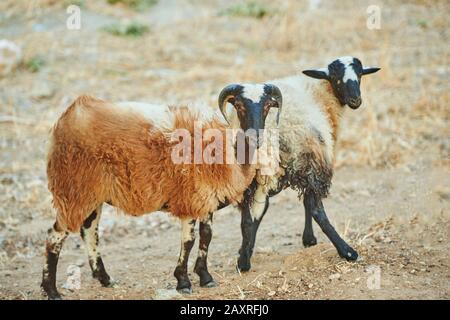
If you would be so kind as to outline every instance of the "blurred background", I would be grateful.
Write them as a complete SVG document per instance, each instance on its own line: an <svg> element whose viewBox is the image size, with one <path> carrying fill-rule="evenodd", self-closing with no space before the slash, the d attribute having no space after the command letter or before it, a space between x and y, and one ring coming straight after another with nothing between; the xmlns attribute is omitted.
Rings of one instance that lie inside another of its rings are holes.
<svg viewBox="0 0 450 320"><path fill-rule="evenodd" d="M50 127L77 95L85 93L110 101L129 100L178 104L194 100L205 100L215 109L218 91L231 82L262 82L299 73L303 69L324 67L338 56L351 55L360 58L364 65L380 65L381 71L362 80L363 108L345 111L337 149L337 169L331 194L324 204L334 225L360 252L365 259L355 265L342 261L319 229L315 228L320 244L307 250L302 247L303 209L295 193L287 191L272 199L272 206L262 224L251 273L238 275L233 267L240 242L240 216L235 208L226 208L217 215L215 233L211 248L210 268L221 287L195 290L193 298L233 298L272 299L294 298L450 298L449 215L450 188L449 27L450 2L418 0L320 1L122 0L1 0L0 8L0 299L40 299L39 286L45 233L54 219L45 173L46 148ZM63 285L67 278L66 269L74 264L82 270L82 289L62 291L70 298L180 298L173 289L175 282L172 273L178 255L179 231L178 221L161 212L134 220L117 214L108 206L101 225L103 255L107 268L122 284L119 289L102 289L92 280L79 237L70 237L63 250L57 284ZM366 286L367 266L381 267L381 289L372 290Z"/></svg>

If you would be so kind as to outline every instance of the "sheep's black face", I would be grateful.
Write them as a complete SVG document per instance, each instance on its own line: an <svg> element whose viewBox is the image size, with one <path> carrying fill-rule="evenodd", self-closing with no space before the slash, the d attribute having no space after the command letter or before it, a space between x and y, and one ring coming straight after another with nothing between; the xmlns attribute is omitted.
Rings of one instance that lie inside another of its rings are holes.
<svg viewBox="0 0 450 320"><path fill-rule="evenodd" d="M276 86L268 84L261 85L253 84L246 84L244 85L231 85L222 90L219 99L219 106L226 119L224 108L227 102L231 103L234 107L237 113L241 129L244 130L249 138L249 143L258 147L262 144L262 138L261 134L265 126L265 120L271 108L278 108L278 117L281 109L282 101L281 91Z"/></svg>
<svg viewBox="0 0 450 320"><path fill-rule="evenodd" d="M318 79L325 79L330 82L334 93L342 105L347 105L353 109L356 109L362 104L360 88L361 76L376 72L381 69L376 67L367 68L363 68L361 61L359 59L352 57L342 57L329 64L327 68L312 70L306 70L302 72L306 75Z"/></svg>

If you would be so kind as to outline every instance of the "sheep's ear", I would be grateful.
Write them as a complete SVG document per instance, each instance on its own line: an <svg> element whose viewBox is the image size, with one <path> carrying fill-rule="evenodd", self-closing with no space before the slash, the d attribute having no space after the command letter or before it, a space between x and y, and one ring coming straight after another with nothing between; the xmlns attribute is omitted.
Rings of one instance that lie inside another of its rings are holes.
<svg viewBox="0 0 450 320"><path fill-rule="evenodd" d="M310 70L306 70L302 71L304 75L317 79L323 79L328 80L328 69L326 68L321 68L323 69Z"/></svg>
<svg viewBox="0 0 450 320"><path fill-rule="evenodd" d="M367 67L363 69L362 74L362 75L366 75L374 73L380 70L382 68L376 67Z"/></svg>

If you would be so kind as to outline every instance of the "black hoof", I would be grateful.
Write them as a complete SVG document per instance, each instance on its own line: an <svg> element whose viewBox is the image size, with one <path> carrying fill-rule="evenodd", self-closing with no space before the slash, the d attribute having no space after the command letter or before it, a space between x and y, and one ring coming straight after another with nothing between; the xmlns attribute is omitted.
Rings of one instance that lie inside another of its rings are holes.
<svg viewBox="0 0 450 320"><path fill-rule="evenodd" d="M45 283L41 284L41 289L44 295L48 296L48 300L62 300L62 297L54 286L50 286Z"/></svg>
<svg viewBox="0 0 450 320"><path fill-rule="evenodd" d="M183 278L181 279L179 279L177 285L176 290L181 293L185 294L189 294L192 293L192 286L190 281L188 280L190 279Z"/></svg>
<svg viewBox="0 0 450 320"><path fill-rule="evenodd" d="M49 291L51 290L48 291L44 289L44 294L47 295L49 301L50 300L62 300L62 298L58 291L52 291L54 290Z"/></svg>
<svg viewBox="0 0 450 320"><path fill-rule="evenodd" d="M204 284L200 286L206 288L210 288L217 287L218 286L216 282L213 280L211 280L211 281L205 284Z"/></svg>
<svg viewBox="0 0 450 320"><path fill-rule="evenodd" d="M311 236L307 236L302 238L302 240L304 247L309 247L313 246L317 244L317 240L313 235Z"/></svg>
<svg viewBox="0 0 450 320"><path fill-rule="evenodd" d="M111 278L108 282L102 283L102 286L106 288L117 288L119 284L119 282L112 279Z"/></svg>
<svg viewBox="0 0 450 320"><path fill-rule="evenodd" d="M358 258L358 253L354 249L349 246L340 252L339 251L339 255L343 258L344 258L348 261L356 261Z"/></svg>
<svg viewBox="0 0 450 320"><path fill-rule="evenodd" d="M192 292L193 292L191 287L188 287L184 288L177 288L177 291L181 294L192 294Z"/></svg>
<svg viewBox="0 0 450 320"><path fill-rule="evenodd" d="M99 269L101 270L96 270L92 272L92 274L93 278L98 280L103 287L113 287L116 283L106 272L104 269Z"/></svg>
<svg viewBox="0 0 450 320"><path fill-rule="evenodd" d="M237 267L236 267L238 272L248 272L251 268L251 266L250 259L245 259L239 258L237 262Z"/></svg>
<svg viewBox="0 0 450 320"><path fill-rule="evenodd" d="M209 287L207 286L211 283L214 283L214 280L210 274L206 271L203 271L198 273L199 277L200 275L200 286L203 287Z"/></svg>

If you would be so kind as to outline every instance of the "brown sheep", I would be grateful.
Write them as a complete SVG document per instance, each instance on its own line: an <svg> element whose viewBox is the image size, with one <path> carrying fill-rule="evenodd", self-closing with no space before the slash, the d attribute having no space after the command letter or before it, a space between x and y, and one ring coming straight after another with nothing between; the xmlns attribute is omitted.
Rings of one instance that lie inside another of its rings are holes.
<svg viewBox="0 0 450 320"><path fill-rule="evenodd" d="M49 230L46 245L46 262L41 286L50 299L60 299L56 286L56 272L59 253L69 232L80 232L86 247L93 276L104 286L111 286L113 282L106 271L98 249L98 227L103 203L107 203L122 210L125 214L137 216L156 211L167 211L182 220L182 246L177 267L174 274L178 281L177 289L182 292L191 292L191 285L187 272L187 263L195 238L194 228L196 220L200 220L200 234L199 255L194 270L200 277L200 286L214 286L215 282L207 270L207 253L212 234L212 213L225 204L239 202L255 174L256 166L248 161L244 163L226 163L217 161L210 164L200 163L174 163L173 158L173 149L180 144L180 137L175 140L173 134L179 130L184 130L189 134L188 156L195 156L192 142L195 138L195 126L200 122L202 133L209 129L214 129L226 137L227 126L220 116L205 109L200 110L186 107L172 107L129 102L113 104L88 96L80 96L68 108L58 120L52 132L52 138L48 156L47 170L49 189L53 196L53 204L57 214L53 228ZM281 94L275 86L267 85L265 95L270 98L248 108L241 100L238 87L231 85L222 90L222 94L232 99L241 120L241 129L263 129L266 114L255 112L259 109L281 106ZM221 152L225 158L235 152L232 144L224 142L216 152ZM204 138L201 142L203 147L212 142ZM248 143L246 151L251 150Z"/></svg>

